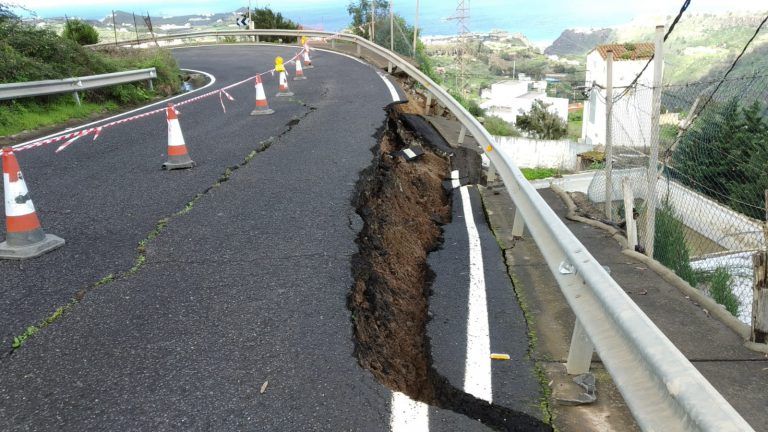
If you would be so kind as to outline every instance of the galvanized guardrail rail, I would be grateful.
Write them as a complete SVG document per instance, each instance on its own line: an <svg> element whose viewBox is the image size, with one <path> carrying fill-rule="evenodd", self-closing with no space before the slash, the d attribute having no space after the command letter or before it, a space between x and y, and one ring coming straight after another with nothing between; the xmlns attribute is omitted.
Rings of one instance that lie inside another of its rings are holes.
<svg viewBox="0 0 768 432"><path fill-rule="evenodd" d="M525 222L577 319L572 338L567 367L569 373L582 373L588 371L593 351L597 352L627 403L639 425L645 431L690 431L743 432L754 430L681 353L629 297L563 223L523 175L510 156L494 146L494 140L479 122L443 89L409 62L392 52L358 36L315 31L269 30L241 30L222 32L198 32L156 37L158 41L191 40L202 38L234 36L278 36L293 37L304 36L336 39L356 43L359 56L361 47L387 60L391 69L397 67L422 85L458 118L463 126L462 133L469 131L480 144L503 181L517 208L516 221ZM123 45L132 45L137 41L125 41ZM147 38L140 43L154 41Z"/></svg>
<svg viewBox="0 0 768 432"><path fill-rule="evenodd" d="M4 100L63 93L72 93L79 106L80 100L78 92L91 89L142 81L146 81L151 91L153 86L152 80L158 77L155 68L143 69L104 74L53 80L34 81L17 83L0 84L0 100Z"/></svg>

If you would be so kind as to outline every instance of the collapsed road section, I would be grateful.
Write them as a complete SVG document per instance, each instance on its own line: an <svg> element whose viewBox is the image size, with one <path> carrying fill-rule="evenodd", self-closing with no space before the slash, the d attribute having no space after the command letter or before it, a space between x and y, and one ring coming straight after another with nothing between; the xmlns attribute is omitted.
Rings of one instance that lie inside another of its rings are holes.
<svg viewBox="0 0 768 432"><path fill-rule="evenodd" d="M434 274L427 263L428 254L441 248L443 231L441 227L451 222L451 194L444 184L451 170L451 160L445 149L431 145L405 126L404 115L396 105L390 107L387 121L381 131L371 166L361 173L353 203L364 224L357 240L359 251L352 259L353 286L347 303L351 311L356 345L355 354L361 366L370 371L378 381L392 390L404 393L415 400L465 415L497 430L533 431L551 430L550 426L533 416L479 399L455 387L433 367L427 330L429 318L429 301Z"/></svg>

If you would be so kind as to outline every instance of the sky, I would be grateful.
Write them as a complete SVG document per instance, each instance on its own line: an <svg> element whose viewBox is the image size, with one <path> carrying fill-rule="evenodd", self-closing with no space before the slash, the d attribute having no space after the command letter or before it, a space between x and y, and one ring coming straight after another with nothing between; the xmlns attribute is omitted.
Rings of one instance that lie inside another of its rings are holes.
<svg viewBox="0 0 768 432"><path fill-rule="evenodd" d="M535 42L552 41L566 28L598 28L623 24L639 16L674 16L679 10L683 0L468 0L470 4L470 30L481 32L499 29L522 33ZM215 2L208 0L166 0L162 2L155 0L66 0L10 0L9 2L26 7L42 17L50 17L67 15L85 18L104 18L112 9L163 16L226 12L248 5L247 0L226 0ZM345 9L350 0L300 0L262 1L252 0L252 6L267 6L302 24L313 26L320 26L329 31L339 30L347 25L350 19ZM456 33L456 23L447 19L455 13L456 1L448 0L420 0L420 21L424 35L451 34ZM713 13L748 10L768 12L768 0L692 0L688 12L693 13ZM395 10L412 23L415 16L415 0L393 0Z"/></svg>

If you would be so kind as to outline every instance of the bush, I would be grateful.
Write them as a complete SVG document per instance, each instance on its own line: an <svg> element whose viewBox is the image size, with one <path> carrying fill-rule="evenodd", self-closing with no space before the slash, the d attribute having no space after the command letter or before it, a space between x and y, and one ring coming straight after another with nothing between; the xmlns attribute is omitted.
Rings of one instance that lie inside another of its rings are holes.
<svg viewBox="0 0 768 432"><path fill-rule="evenodd" d="M500 136L504 136L519 137L521 134L512 124L497 116L486 116L485 119L484 125L486 129L491 135Z"/></svg>
<svg viewBox="0 0 768 432"><path fill-rule="evenodd" d="M732 275L724 268L717 268L713 273L710 280L709 295L718 303L722 305L733 315L738 317L740 305L739 299L732 290Z"/></svg>
<svg viewBox="0 0 768 432"><path fill-rule="evenodd" d="M539 100L535 100L529 113L523 113L517 117L516 123L518 128L523 131L527 132L534 138L540 139L557 140L561 139L567 135L568 131L566 123L555 114L548 111L548 105Z"/></svg>
<svg viewBox="0 0 768 432"><path fill-rule="evenodd" d="M450 88L449 90L450 95L458 102L471 114L476 117L481 117L484 115L484 111L475 101L466 99L461 93Z"/></svg>
<svg viewBox="0 0 768 432"><path fill-rule="evenodd" d="M674 210L669 203L665 201L656 213L654 243L654 258L668 268L672 270L680 277L694 287L699 283L697 275L690 265L690 257L685 237L685 229L683 223L678 219Z"/></svg>
<svg viewBox="0 0 768 432"><path fill-rule="evenodd" d="M98 33L94 27L84 21L76 19L67 20L64 28L62 36L67 39L73 40L80 45L90 45L98 43L99 38Z"/></svg>

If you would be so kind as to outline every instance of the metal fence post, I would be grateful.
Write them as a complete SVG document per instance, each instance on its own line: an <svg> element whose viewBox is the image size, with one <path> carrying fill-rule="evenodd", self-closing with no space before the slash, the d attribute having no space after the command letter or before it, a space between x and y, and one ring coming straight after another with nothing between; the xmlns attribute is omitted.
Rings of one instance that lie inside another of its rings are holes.
<svg viewBox="0 0 768 432"><path fill-rule="evenodd" d="M74 99L78 106L82 105L81 104L81 101L79 95L77 91L76 90L73 94Z"/></svg>
<svg viewBox="0 0 768 432"><path fill-rule="evenodd" d="M463 124L459 133L458 141L457 141L459 145L463 144L466 136L467 130L467 129Z"/></svg>
<svg viewBox="0 0 768 432"><path fill-rule="evenodd" d="M525 222L522 213L519 209L516 209L515 212L513 225L512 229L512 233L513 237L523 237L525 226Z"/></svg>
<svg viewBox="0 0 768 432"><path fill-rule="evenodd" d="M607 73L606 96L606 127L605 146L606 176L604 212L609 221L613 221L613 184L612 180L613 158L613 139L612 135L613 101L613 51L607 50Z"/></svg>
<svg viewBox="0 0 768 432"><path fill-rule="evenodd" d="M589 372L591 364L592 355L594 350L594 347L580 321L576 319L566 365L567 373L573 375L577 375Z"/></svg>
<svg viewBox="0 0 768 432"><path fill-rule="evenodd" d="M150 80L147 80L147 85L149 90L152 91L154 90L153 84L153 80L152 79L148 79Z"/></svg>
<svg viewBox="0 0 768 432"><path fill-rule="evenodd" d="M768 343L768 287L766 286L768 255L766 252L760 251L753 256L754 272L753 298L752 321L752 328L751 341L757 343Z"/></svg>
<svg viewBox="0 0 768 432"><path fill-rule="evenodd" d="M634 217L634 196L630 179L626 177L622 180L623 198L626 230L628 245L631 250L634 250L638 242L637 235L637 226Z"/></svg>
<svg viewBox="0 0 768 432"><path fill-rule="evenodd" d="M647 178L648 181L646 195L646 211L645 248L647 256L652 258L654 254L655 230L658 169L658 161L660 130L660 119L661 87L664 57L663 53L664 31L664 26L656 26L656 34L654 58L654 73L651 120L651 145Z"/></svg>

